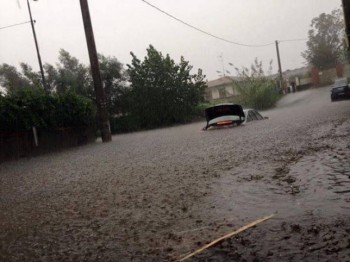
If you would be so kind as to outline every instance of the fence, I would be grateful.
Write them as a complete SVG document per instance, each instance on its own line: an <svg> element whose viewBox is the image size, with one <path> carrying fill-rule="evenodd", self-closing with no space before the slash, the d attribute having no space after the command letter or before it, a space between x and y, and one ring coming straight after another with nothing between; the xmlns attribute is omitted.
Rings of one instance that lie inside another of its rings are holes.
<svg viewBox="0 0 350 262"><path fill-rule="evenodd" d="M35 139L34 132L30 131L7 133L0 133L0 163L7 160L16 159L26 157L36 156L41 154L60 150L71 147L93 142L96 140L96 133L94 128L58 128L60 129L46 130L37 130L37 142Z"/></svg>

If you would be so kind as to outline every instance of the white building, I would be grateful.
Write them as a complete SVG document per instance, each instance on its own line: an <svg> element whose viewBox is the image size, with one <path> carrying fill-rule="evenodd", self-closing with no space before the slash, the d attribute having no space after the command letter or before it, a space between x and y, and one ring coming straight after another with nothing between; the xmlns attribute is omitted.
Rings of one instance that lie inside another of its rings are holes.
<svg viewBox="0 0 350 262"><path fill-rule="evenodd" d="M238 94L237 90L234 87L233 82L235 78L229 76L225 76L218 79L209 81L207 83L206 98L209 101L227 98L237 96Z"/></svg>

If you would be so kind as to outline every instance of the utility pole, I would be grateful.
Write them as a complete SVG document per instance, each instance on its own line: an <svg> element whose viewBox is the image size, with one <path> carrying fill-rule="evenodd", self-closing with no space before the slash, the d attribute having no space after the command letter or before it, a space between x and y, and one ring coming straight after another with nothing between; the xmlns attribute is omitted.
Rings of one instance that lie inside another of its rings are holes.
<svg viewBox="0 0 350 262"><path fill-rule="evenodd" d="M109 119L108 115L106 98L102 84L97 54L95 42L93 32L89 10L88 4L87 0L80 0L81 9L84 27L90 61L93 80L96 97L98 114L99 120L99 125L103 142L108 142L112 140L111 135Z"/></svg>
<svg viewBox="0 0 350 262"><path fill-rule="evenodd" d="M283 88L283 78L281 64L279 51L279 47L278 44L279 44L278 40L275 41L276 47L277 56L278 62L279 71L280 87L282 91Z"/></svg>
<svg viewBox="0 0 350 262"><path fill-rule="evenodd" d="M343 11L344 15L345 28L347 48L349 63L350 61L350 4L349 0L342 0Z"/></svg>
<svg viewBox="0 0 350 262"><path fill-rule="evenodd" d="M34 22L32 18L31 10L29 0L27 0L27 4L30 18L30 21L32 29L34 39L36 48L39 65L40 70L42 79L42 84L45 91L48 92L43 68L40 54L37 40L36 35L34 24Z"/></svg>

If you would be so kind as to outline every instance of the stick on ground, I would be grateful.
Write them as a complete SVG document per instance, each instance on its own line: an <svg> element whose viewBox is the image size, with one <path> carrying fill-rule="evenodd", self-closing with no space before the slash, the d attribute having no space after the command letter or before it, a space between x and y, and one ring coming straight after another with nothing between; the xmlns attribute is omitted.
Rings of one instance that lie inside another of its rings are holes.
<svg viewBox="0 0 350 262"><path fill-rule="evenodd" d="M259 219L244 226L219 238L213 241L199 249L198 249L192 253L180 259L179 262L185 261L186 260L202 252L212 246L222 241L248 229L271 218L275 215L269 215L271 216L267 216L261 219Z"/></svg>

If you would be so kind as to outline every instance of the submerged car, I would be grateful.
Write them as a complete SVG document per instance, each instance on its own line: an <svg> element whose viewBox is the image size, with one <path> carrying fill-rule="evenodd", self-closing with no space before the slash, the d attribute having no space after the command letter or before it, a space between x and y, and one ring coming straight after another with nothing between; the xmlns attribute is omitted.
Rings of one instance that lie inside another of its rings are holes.
<svg viewBox="0 0 350 262"><path fill-rule="evenodd" d="M350 92L349 83L347 78L338 78L340 79L336 79L335 82L332 87L331 94L331 100L332 102L336 100L345 99L350 99Z"/></svg>
<svg viewBox="0 0 350 262"><path fill-rule="evenodd" d="M245 120L245 114L244 114L242 106L237 104L229 103L225 103L223 104L219 104L205 109L205 114L207 122L207 126L202 129L206 130L210 127L230 126L235 125L241 125Z"/></svg>

